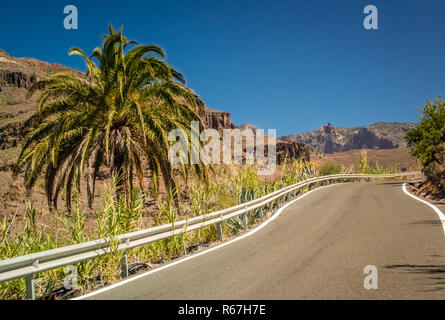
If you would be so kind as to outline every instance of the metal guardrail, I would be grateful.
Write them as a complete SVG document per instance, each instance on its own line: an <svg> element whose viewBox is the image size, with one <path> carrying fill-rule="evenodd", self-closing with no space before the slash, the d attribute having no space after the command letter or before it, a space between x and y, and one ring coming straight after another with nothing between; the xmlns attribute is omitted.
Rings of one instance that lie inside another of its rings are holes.
<svg viewBox="0 0 445 320"><path fill-rule="evenodd" d="M296 192L306 186L327 181L334 182L340 180L345 182L357 179L390 178L421 175L421 172L408 172L404 173L376 175L362 174L341 174L325 176L309 179L284 188L264 196L236 206L193 218L179 221L172 224L163 225L118 236L114 238L106 238L21 256L0 261L0 283L20 278L26 278L27 299L34 299L34 274L95 258L105 255L112 250L126 250L144 245L180 234L196 230L211 225L216 224L219 238L222 242L222 223L226 220L242 215L245 229L248 228L246 214L250 211L260 208L260 213L262 217L262 208L276 200L279 208L283 196L287 200L296 196Z"/></svg>

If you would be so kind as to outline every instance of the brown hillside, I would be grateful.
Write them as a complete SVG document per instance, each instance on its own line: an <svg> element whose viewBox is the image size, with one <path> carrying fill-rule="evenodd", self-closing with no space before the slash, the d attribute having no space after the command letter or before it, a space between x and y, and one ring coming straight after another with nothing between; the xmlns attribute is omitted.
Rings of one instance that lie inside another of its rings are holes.
<svg viewBox="0 0 445 320"><path fill-rule="evenodd" d="M398 164L402 171L415 171L419 169L417 160L410 155L410 148L398 148L396 149L377 150L371 149L364 149L367 151L369 163L373 165L377 163L382 166L391 167ZM341 165L346 169L353 171L357 170L357 164L362 151L363 150L349 150L349 151L330 154L324 154L317 152L313 152L311 155L311 160L320 164L330 161L336 162Z"/></svg>

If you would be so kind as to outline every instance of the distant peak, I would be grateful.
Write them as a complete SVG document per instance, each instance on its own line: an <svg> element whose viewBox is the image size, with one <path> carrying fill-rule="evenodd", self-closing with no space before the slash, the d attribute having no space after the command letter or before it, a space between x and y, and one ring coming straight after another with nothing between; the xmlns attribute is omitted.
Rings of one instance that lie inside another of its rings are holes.
<svg viewBox="0 0 445 320"><path fill-rule="evenodd" d="M326 132L330 133L334 133L336 130L336 128L329 122L328 124L322 127L322 131L323 130Z"/></svg>
<svg viewBox="0 0 445 320"><path fill-rule="evenodd" d="M0 50L0 55L7 56L7 57L11 57L7 52L1 49Z"/></svg>

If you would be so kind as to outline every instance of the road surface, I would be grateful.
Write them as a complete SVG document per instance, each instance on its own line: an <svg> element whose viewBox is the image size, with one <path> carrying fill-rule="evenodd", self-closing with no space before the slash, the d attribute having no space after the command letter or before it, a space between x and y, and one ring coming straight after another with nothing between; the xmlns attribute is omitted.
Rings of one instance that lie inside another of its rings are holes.
<svg viewBox="0 0 445 320"><path fill-rule="evenodd" d="M377 182L335 185L315 191L285 208L279 217L251 236L195 258L89 297L90 299L296 299L445 299L445 238L441 223L431 208L407 196L402 190L402 182ZM366 276L363 271L366 265L375 265L378 270L378 290L365 290L363 283Z"/></svg>

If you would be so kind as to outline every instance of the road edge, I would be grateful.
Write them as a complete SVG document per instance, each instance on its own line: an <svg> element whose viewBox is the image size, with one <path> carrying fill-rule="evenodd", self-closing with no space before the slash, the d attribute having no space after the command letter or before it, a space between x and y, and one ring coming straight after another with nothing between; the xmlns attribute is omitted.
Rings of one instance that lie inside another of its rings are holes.
<svg viewBox="0 0 445 320"><path fill-rule="evenodd" d="M418 197L414 195L409 191L407 189L407 183L404 183L402 187L403 192L412 198L425 204L432 208L438 216L443 228L444 234L445 237L445 216L441 210L437 207L429 202Z"/></svg>

